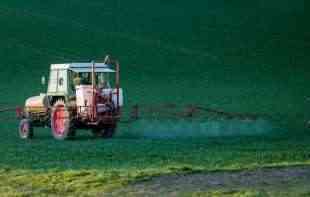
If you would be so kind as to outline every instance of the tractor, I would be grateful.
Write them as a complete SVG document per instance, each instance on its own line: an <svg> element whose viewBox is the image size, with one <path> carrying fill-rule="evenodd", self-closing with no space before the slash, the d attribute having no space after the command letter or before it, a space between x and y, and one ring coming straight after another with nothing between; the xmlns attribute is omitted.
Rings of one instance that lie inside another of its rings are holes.
<svg viewBox="0 0 310 197"><path fill-rule="evenodd" d="M52 135L56 140L63 140L73 138L76 134L77 129L90 130L95 137L111 138L115 132L118 123L120 119L121 111L123 104L123 92L120 86L119 79L120 67L117 60L113 60L107 55L103 63L90 62L82 63L73 63L51 64L47 92L27 99L24 107L16 111L20 119L19 128L19 134L22 139L31 139L34 135L33 127L50 127ZM45 84L45 77L42 77L42 84Z"/></svg>

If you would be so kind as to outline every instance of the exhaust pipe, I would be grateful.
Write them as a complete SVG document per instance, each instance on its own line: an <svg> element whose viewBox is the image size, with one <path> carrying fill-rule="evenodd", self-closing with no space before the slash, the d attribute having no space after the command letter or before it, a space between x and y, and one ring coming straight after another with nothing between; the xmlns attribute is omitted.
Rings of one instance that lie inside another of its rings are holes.
<svg viewBox="0 0 310 197"><path fill-rule="evenodd" d="M95 121L97 117L96 102L96 82L95 67L95 61L92 61L92 109L91 120L94 122Z"/></svg>

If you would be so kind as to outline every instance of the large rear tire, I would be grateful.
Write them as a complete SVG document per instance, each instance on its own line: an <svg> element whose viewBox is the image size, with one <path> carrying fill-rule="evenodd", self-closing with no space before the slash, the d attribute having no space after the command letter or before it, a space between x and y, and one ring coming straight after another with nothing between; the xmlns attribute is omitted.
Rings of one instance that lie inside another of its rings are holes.
<svg viewBox="0 0 310 197"><path fill-rule="evenodd" d="M116 126L114 126L108 125L110 126L105 126L102 128L97 128L92 130L92 132L95 138L96 137L101 137L106 139L111 138L114 136L116 128L114 127Z"/></svg>
<svg viewBox="0 0 310 197"><path fill-rule="evenodd" d="M53 137L58 140L64 140L75 136L75 132L71 118L72 118L68 109L65 104L61 99L54 104L51 114L51 129Z"/></svg>
<svg viewBox="0 0 310 197"><path fill-rule="evenodd" d="M103 136L102 137L107 139L108 138L112 138L114 135L115 131L115 127L106 127L104 130Z"/></svg>
<svg viewBox="0 0 310 197"><path fill-rule="evenodd" d="M23 119L20 121L19 128L19 135L21 139L32 139L33 137L33 128L31 124L31 121L28 119Z"/></svg>
<svg viewBox="0 0 310 197"><path fill-rule="evenodd" d="M91 130L93 137L98 138L98 137L102 137L103 131L102 133L102 129L95 128L97 129L93 129Z"/></svg>

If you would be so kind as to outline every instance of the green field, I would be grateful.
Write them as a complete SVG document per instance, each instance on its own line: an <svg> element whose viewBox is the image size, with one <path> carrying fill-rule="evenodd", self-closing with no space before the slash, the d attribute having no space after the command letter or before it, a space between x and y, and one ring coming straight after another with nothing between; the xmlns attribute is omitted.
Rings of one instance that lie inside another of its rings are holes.
<svg viewBox="0 0 310 197"><path fill-rule="evenodd" d="M229 1L183 1L163 0L151 2L145 1L105 1L95 0L45 1L31 0L23 2L15 0L2 0L0 4L0 107L23 105L25 99L46 90L40 84L41 75L48 76L49 63L58 63L97 60L102 60L107 53L113 55L121 61L121 84L125 91L125 120L130 106L135 104L152 105L162 103L176 103L180 105L197 104L229 112L264 114L273 129L269 132L254 136L221 136L220 132L216 137L207 135L172 139L168 138L153 138L141 134L143 125L121 125L115 138L106 141L94 139L84 132L80 132L76 140L63 142L54 141L48 129L40 128L35 130L35 139L31 141L22 141L17 136L17 121L6 121L7 114L0 114L0 154L0 193L6 196L61 195L83 195L95 196L136 181L155 175L184 172L252 168L269 166L310 164L310 132L305 123L310 119L310 88L309 84L310 42L308 19L310 14L306 12L306 1L302 0L291 1L287 0ZM182 128L179 137L188 132L186 128ZM157 126L153 133L162 132Z"/></svg>

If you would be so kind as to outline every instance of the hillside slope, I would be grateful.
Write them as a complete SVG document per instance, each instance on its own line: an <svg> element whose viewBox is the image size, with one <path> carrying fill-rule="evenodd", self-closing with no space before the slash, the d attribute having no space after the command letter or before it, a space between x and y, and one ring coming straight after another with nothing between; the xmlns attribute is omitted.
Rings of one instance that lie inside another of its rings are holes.
<svg viewBox="0 0 310 197"><path fill-rule="evenodd" d="M161 1L152 2L134 1L127 2L119 1L80 0L60 1L45 1L33 0L22 2L15 0L5 0L0 2L0 22L1 26L0 37L0 70L0 106L22 104L25 98L45 90L40 85L40 75L48 75L49 63L78 61L101 60L106 53L115 55L122 62L122 84L126 91L126 98L129 105L136 103L156 103L165 102L188 103L198 103L228 111L261 113L268 114L286 123L289 122L294 129L296 124L302 128L306 120L310 117L309 82L310 40L305 1L299 0L293 2L288 0L283 1L275 0L271 2L266 0L246 2L240 1L229 2L224 0L216 1Z"/></svg>

